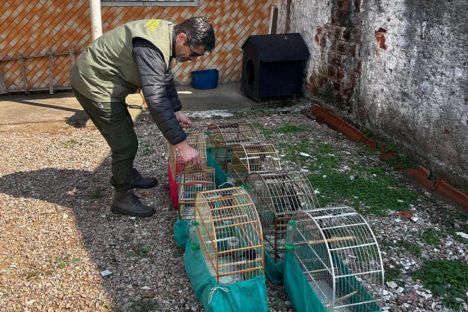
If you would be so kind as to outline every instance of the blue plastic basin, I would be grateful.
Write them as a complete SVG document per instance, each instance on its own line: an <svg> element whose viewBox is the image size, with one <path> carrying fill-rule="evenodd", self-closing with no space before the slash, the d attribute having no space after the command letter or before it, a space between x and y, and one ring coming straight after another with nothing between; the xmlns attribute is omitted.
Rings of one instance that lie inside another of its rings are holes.
<svg viewBox="0 0 468 312"><path fill-rule="evenodd" d="M218 84L218 81L219 73L217 69L208 69L210 70L205 70L193 71L192 74L192 82L191 84L193 88L198 89L210 89L217 88Z"/></svg>

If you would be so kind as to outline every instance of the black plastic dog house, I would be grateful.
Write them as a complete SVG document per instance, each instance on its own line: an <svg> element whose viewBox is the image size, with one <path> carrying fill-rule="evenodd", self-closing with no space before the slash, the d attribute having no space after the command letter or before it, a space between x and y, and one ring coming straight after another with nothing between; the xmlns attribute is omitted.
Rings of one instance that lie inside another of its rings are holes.
<svg viewBox="0 0 468 312"><path fill-rule="evenodd" d="M243 60L241 88L244 95L256 101L261 101L267 99L283 97L290 97L303 94L303 86L304 70L305 64L310 54L306 45L303 39L299 33L291 33L289 34L255 35L251 35L242 46L243 52Z"/></svg>

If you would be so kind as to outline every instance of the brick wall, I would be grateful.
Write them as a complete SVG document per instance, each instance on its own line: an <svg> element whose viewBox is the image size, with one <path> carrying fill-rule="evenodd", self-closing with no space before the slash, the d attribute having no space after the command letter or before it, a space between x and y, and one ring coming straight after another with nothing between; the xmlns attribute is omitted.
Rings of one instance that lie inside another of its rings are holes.
<svg viewBox="0 0 468 312"><path fill-rule="evenodd" d="M369 129L382 140L395 145L398 149L432 170L434 176L448 179L450 183L468 192L468 119L467 99L468 71L466 60L466 44L468 37L466 30L466 0L427 0L422 6L420 1L404 0L391 1L371 0L367 1L357 0L293 0L291 8L290 32L300 32L312 53L308 64L306 85L309 95L319 97L337 113L361 128ZM280 0L280 25L284 25L286 0Z"/></svg>
<svg viewBox="0 0 468 312"><path fill-rule="evenodd" d="M340 104L345 104L350 101L355 92L358 77L360 76L362 65L362 61L359 53L362 42L362 38L360 8L360 0L338 0L332 4L331 11L331 18L329 22L321 26L317 26L314 31L314 42L319 48L322 61L318 70L310 75L306 88L312 95L321 95L338 99Z"/></svg>
<svg viewBox="0 0 468 312"><path fill-rule="evenodd" d="M2 28L0 35L0 73L9 92L37 89L50 90L51 81L55 89L68 88L68 72L73 59L91 40L88 0L74 1L59 0L53 1L30 1L12 0L3 2L0 6L0 24ZM191 70L214 68L220 70L220 82L240 81L242 58L241 46L250 34L267 34L269 26L270 12L272 0L203 0L198 7L159 6L145 7L121 7L102 7L103 32L129 21L146 18L161 18L178 22L195 15L205 15L213 21L217 39L216 49L212 54L193 63L174 66L175 79L181 83L189 83Z"/></svg>

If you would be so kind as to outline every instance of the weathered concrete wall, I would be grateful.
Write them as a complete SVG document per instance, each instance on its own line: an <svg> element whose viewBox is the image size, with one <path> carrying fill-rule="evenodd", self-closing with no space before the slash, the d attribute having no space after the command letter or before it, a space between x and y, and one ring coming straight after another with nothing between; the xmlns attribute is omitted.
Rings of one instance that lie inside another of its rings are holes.
<svg viewBox="0 0 468 312"><path fill-rule="evenodd" d="M300 32L310 46L311 58L309 63L307 88L311 94L326 99L329 104L334 106L336 112L364 128L370 129L379 136L394 144L402 151L414 157L422 164L432 169L437 176L446 178L456 186L468 192L468 102L466 50L467 43L466 0L398 0L389 2L378 0L344 0L318 1L292 0L290 32ZM286 1L280 1L283 8Z"/></svg>

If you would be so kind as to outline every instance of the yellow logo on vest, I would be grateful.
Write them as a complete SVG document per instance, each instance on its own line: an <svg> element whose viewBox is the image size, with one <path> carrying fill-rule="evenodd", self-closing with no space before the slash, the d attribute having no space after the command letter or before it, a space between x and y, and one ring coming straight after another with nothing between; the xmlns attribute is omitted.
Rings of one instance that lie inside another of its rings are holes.
<svg viewBox="0 0 468 312"><path fill-rule="evenodd" d="M155 31L159 25L161 21L162 20L156 19L151 19L147 21L144 26L150 30L151 31Z"/></svg>

